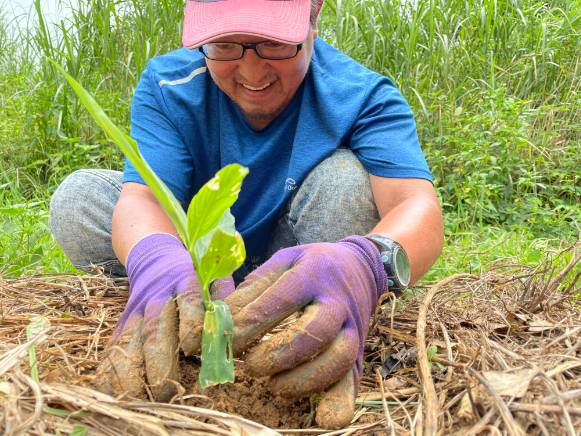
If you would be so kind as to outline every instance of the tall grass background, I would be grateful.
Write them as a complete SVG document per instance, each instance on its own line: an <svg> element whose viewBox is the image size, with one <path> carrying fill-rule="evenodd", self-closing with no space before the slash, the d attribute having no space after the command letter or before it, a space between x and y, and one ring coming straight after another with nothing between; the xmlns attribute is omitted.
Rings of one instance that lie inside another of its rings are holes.
<svg viewBox="0 0 581 436"><path fill-rule="evenodd" d="M370 69L393 79L415 111L418 131L444 211L447 241L446 252L426 278L433 279L461 270L475 270L496 259L513 256L524 262L535 262L544 251L566 244L577 237L581 194L581 93L581 0L544 2L527 0L359 0L326 0L318 23L320 36ZM77 3L61 0L60 7L67 10L66 18L56 22L43 14L38 1L19 18L29 21L28 28L19 27L5 12L11 3L0 4L0 270L6 275L17 275L38 265L49 271L72 271L72 267L57 246L46 225L49 198L61 181L74 170L88 167L122 169L123 159L116 147L93 122L47 58L53 58L94 95L113 120L125 130L130 131L129 110L133 91L149 58L180 48L184 0L89 0Z"/></svg>

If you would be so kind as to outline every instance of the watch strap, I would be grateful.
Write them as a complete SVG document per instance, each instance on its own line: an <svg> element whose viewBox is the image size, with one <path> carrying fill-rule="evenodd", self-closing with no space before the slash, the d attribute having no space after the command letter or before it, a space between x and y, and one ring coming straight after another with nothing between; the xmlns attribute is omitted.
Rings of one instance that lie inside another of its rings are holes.
<svg viewBox="0 0 581 436"><path fill-rule="evenodd" d="M402 246L400 244L393 240L389 238L376 234L373 234L365 236L365 238L377 244L380 250L380 252L388 251L392 249L394 245Z"/></svg>
<svg viewBox="0 0 581 436"><path fill-rule="evenodd" d="M388 277L388 283L389 291L394 293L398 297L404 292L407 287L407 284L402 284L397 276L394 263L394 252L398 249L405 251L402 246L398 242L386 237L376 234L366 235L365 238L375 243L379 248L384 268Z"/></svg>

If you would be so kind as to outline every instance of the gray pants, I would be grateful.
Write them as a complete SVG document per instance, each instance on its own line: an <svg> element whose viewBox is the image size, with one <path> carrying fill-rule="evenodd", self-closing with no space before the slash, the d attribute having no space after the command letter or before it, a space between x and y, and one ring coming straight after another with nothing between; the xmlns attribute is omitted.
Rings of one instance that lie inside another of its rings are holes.
<svg viewBox="0 0 581 436"><path fill-rule="evenodd" d="M234 276L236 282L240 282L245 276L280 249L292 246L320 242L334 242L351 235L364 235L370 232L380 220L372 192L368 174L350 149L340 148L312 170L295 192L280 215L270 237L266 254L248 256L246 262ZM89 273L95 273L94 265L101 268L113 277L126 277L125 267L119 262L112 248L112 214L121 193L123 174L117 171L105 170L78 170L70 175L58 188L51 199L49 225L59 245L77 269Z"/></svg>

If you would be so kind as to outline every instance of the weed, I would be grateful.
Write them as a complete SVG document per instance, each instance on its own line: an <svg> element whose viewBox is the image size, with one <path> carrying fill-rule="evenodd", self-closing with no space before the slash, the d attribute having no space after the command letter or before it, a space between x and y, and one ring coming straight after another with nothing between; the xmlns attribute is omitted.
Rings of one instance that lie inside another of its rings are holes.
<svg viewBox="0 0 581 436"><path fill-rule="evenodd" d="M428 363L430 369L432 369L433 365L432 359L436 356L438 351L437 346L433 345L427 348L427 354L429 362ZM445 368L442 364L435 362L436 366L440 369L445 369Z"/></svg>

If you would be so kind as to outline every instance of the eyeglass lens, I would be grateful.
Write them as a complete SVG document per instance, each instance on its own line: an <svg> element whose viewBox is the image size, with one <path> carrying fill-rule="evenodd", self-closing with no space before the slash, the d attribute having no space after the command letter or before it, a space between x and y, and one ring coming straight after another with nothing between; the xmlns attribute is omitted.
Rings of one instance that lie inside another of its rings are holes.
<svg viewBox="0 0 581 436"><path fill-rule="evenodd" d="M298 45L285 44L273 41L266 41L257 44L255 49L259 56L268 59L285 59L294 57L298 52ZM244 48L242 44L225 42L218 42L214 43L208 43L204 48L205 55L211 59L218 60L232 60L241 58L243 54Z"/></svg>

